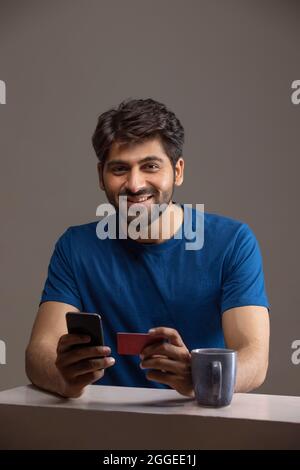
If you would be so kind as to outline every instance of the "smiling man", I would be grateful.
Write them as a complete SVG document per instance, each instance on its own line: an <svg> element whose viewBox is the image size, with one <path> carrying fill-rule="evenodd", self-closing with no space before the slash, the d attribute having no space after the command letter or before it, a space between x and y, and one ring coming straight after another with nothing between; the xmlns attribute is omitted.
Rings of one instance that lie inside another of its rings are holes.
<svg viewBox="0 0 300 470"><path fill-rule="evenodd" d="M101 239L97 236L97 222L69 227L57 241L49 266L48 273L26 355L26 371L32 382L38 386L67 397L77 397L82 394L86 385L93 383L107 385L171 388L188 397L194 397L191 374L191 349L205 347L228 347L238 351L237 379L235 391L247 392L261 385L265 378L268 366L269 340L269 305L265 290L261 254L257 240L247 224L228 217L186 209L173 200L174 187L182 185L184 174L183 143L184 131L179 119L164 105L151 99L125 101L116 109L111 109L100 115L92 141L98 160L97 166L100 186L116 213L121 215L116 237ZM107 346L70 348L75 344L87 342L88 338L67 334L65 316L68 311L98 312L102 316ZM148 332L155 336L164 337L167 341L148 345L141 356L117 355L116 332ZM136 219L132 209L141 210L145 215L142 224L147 230L135 239L119 235ZM185 225L190 225L194 233L203 228L204 242L199 249L187 250ZM158 203L163 210L152 218L152 208ZM125 197L125 207L119 204Z"/></svg>
<svg viewBox="0 0 300 470"><path fill-rule="evenodd" d="M109 154L109 158L98 163L99 180L101 189L105 191L108 200L115 208L120 213L120 201L123 196L127 199L124 210L121 216L128 225L137 215L130 215L130 209L135 208L137 212L142 210L146 211L147 217L142 220L142 226L147 229L147 238L138 237L140 242L162 242L166 231L170 232L169 237L173 235L181 225L183 220L183 210L180 205L171 203L175 185L181 185L183 178L184 162L183 158L178 158L175 165L171 162L164 149L160 139L154 137L143 142L129 143L113 142ZM156 213L152 209L154 205L166 208L159 217L155 217ZM157 236L151 237L151 233Z"/></svg>

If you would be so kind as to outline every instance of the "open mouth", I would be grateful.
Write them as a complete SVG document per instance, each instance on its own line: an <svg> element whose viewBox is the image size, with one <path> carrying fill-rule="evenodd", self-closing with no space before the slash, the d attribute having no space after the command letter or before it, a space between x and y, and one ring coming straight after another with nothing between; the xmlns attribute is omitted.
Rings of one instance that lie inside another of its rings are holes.
<svg viewBox="0 0 300 470"><path fill-rule="evenodd" d="M127 200L128 205L137 204L144 204L151 200L153 197L153 195L148 195L150 196L131 197L128 197Z"/></svg>

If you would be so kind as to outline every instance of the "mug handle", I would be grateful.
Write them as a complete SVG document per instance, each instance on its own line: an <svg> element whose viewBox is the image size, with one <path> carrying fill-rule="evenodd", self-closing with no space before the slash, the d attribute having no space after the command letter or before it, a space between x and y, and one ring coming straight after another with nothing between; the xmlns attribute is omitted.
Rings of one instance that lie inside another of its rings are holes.
<svg viewBox="0 0 300 470"><path fill-rule="evenodd" d="M213 398L216 400L220 400L221 396L222 384L222 365L220 361L213 361L212 364L212 390Z"/></svg>

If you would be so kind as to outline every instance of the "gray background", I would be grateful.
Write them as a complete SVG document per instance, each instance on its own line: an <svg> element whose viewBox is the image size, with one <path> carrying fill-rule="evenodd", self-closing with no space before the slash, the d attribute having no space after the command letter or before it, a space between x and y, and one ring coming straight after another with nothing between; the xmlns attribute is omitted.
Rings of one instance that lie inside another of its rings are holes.
<svg viewBox="0 0 300 470"><path fill-rule="evenodd" d="M296 395L300 393L299 367L291 363L291 342L300 338L298 302L299 260L299 137L300 107L291 103L291 82L300 78L299 41L300 2L284 0L280 1L214 1L138 0L115 1L86 0L26 1L0 0L0 78L7 84L7 104L0 106L1 203L1 298L0 337L7 345L7 365L0 365L0 389L27 383L24 371L24 353L46 276L48 264L56 239L69 226L96 220L95 212L97 205L106 199L98 187L95 157L90 140L99 113L127 98L153 98L163 102L176 112L186 130L185 158L186 170L184 185L176 192L176 199L188 203L204 203L206 211L222 214L247 222L257 235L263 255L267 290L271 304L271 352L268 378L259 391L265 393Z"/></svg>

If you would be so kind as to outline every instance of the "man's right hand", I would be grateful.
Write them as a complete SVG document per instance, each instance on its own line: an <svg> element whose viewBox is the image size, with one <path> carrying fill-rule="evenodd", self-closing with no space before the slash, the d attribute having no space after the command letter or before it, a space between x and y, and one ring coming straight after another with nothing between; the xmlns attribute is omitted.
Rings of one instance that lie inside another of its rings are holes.
<svg viewBox="0 0 300 470"><path fill-rule="evenodd" d="M111 349L106 346L86 346L71 348L76 345L90 342L91 338L85 335L66 334L60 337L57 347L57 356L55 364L61 375L62 379L62 387L61 394L66 397L73 398L77 398L81 396L86 385L90 384L102 378L104 374L104 370L115 363L114 358L110 357Z"/></svg>

